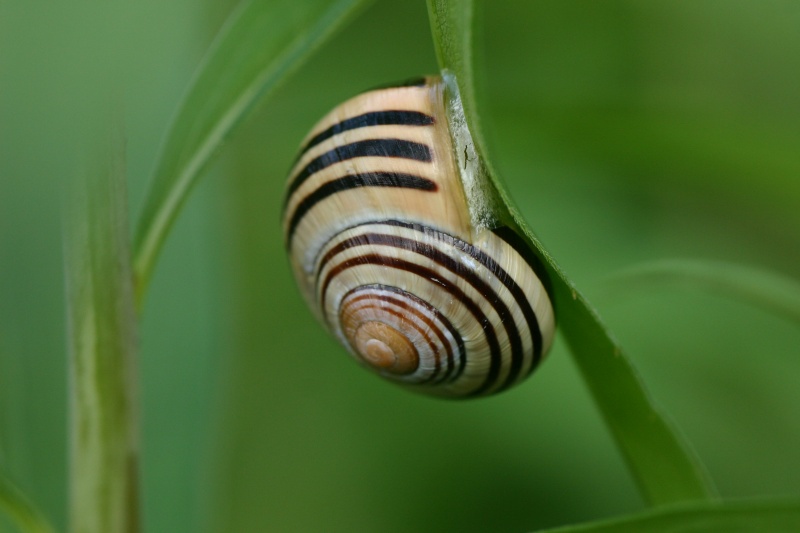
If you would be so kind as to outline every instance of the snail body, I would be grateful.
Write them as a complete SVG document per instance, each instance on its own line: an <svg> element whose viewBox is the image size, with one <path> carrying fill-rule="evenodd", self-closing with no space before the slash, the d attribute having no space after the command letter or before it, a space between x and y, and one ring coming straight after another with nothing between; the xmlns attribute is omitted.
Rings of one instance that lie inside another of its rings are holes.
<svg viewBox="0 0 800 533"><path fill-rule="evenodd" d="M552 343L554 332L553 308L538 263L525 241L507 226L488 228L476 222L455 150L445 106L443 82L438 78L427 78L411 84L368 91L340 105L320 121L310 132L290 173L284 205L283 226L286 245L301 292L320 320L360 363L386 378L426 393L448 397L475 397L499 392L521 381L534 370Z"/></svg>

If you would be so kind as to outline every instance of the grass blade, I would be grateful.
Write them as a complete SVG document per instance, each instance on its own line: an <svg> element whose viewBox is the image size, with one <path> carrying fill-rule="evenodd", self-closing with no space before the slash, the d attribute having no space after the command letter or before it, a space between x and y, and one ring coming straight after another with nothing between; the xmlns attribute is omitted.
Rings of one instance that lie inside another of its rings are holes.
<svg viewBox="0 0 800 533"><path fill-rule="evenodd" d="M159 162L150 183L142 214L139 218L135 239L134 266L137 305L141 305L156 258L170 228L196 179L226 139L247 114L295 70L305 58L361 7L367 4L366 0L256 0L242 3L230 17L209 50L185 95L162 146Z"/></svg>
<svg viewBox="0 0 800 533"><path fill-rule="evenodd" d="M122 120L116 115L87 142L90 152L71 185L66 213L65 250L70 381L70 523L72 531L83 533L138 533L138 411L136 395L136 318L134 305L129 243Z"/></svg>
<svg viewBox="0 0 800 533"><path fill-rule="evenodd" d="M528 238L544 261L555 290L555 305L560 326L583 377L594 399L646 500L652 504L663 504L712 498L714 490L703 468L688 445L652 401L632 365L594 310L531 232L492 171L480 129L475 92L475 82L472 70L473 8L471 0L428 0L428 6L440 67L454 76L457 87L450 90L460 94L475 151L478 156L486 182L484 189L494 198L489 200L498 224L507 224L520 229Z"/></svg>
<svg viewBox="0 0 800 533"><path fill-rule="evenodd" d="M54 533L54 530L47 521L23 493L0 471L0 510L12 520L20 531L24 533Z"/></svg>
<svg viewBox="0 0 800 533"><path fill-rule="evenodd" d="M721 295L764 310L800 325L800 282L787 277L759 269L720 261L676 259L669 259L645 263L628 268L613 276L611 283L616 294L639 290L655 285L662 284L703 290Z"/></svg>
<svg viewBox="0 0 800 533"><path fill-rule="evenodd" d="M641 514L594 523L546 530L546 533L673 533L705 531L768 531L773 533L792 532L800 531L800 502L782 502L765 501L757 502L709 503L687 505L651 510Z"/></svg>

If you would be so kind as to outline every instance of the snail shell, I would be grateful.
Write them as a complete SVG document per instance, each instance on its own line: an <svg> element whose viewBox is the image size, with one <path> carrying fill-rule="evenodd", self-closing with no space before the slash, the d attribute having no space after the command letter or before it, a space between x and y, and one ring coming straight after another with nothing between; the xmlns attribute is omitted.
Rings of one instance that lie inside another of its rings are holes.
<svg viewBox="0 0 800 533"><path fill-rule="evenodd" d="M360 363L388 379L430 394L451 397L473 397L499 392L521 381L535 369L550 346L554 335L554 315L542 268L526 242L509 227L486 228L474 223L454 150L444 102L444 85L440 78L427 78L401 86L369 91L343 103L321 120L306 138L289 176L283 214L283 229L290 260L302 293L320 320Z"/></svg>

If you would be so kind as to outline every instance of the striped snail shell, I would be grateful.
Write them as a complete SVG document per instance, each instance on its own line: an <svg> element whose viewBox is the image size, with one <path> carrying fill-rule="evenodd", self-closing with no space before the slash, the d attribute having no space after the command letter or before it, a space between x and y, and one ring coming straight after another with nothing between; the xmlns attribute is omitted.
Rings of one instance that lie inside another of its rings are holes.
<svg viewBox="0 0 800 533"><path fill-rule="evenodd" d="M344 102L321 120L306 138L288 178L283 217L285 242L300 290L321 321L361 364L389 379L426 393L448 397L474 397L502 391L528 377L550 347L554 334L554 315L543 272L526 242L507 226L489 228L475 221L462 178L447 113L443 80L435 76L399 86L369 91Z"/></svg>

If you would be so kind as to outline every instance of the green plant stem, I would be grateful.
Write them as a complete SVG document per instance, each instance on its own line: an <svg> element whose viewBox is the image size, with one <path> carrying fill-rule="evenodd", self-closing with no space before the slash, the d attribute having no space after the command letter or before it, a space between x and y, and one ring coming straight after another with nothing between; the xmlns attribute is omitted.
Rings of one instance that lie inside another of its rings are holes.
<svg viewBox="0 0 800 533"><path fill-rule="evenodd" d="M428 7L438 60L448 79L449 98L458 100L457 106L462 106L471 137L468 143L475 147L484 184L481 189L489 198L482 200L494 210L495 224L518 228L541 259L553 283L555 307L560 328L569 345L574 360L593 398L646 501L656 505L715 498L715 490L704 468L688 444L653 402L634 367L592 307L541 244L527 225L493 171L480 126L473 72L473 0L428 0ZM457 154L462 147L456 146Z"/></svg>
<svg viewBox="0 0 800 533"><path fill-rule="evenodd" d="M69 330L70 414L69 514L70 530L74 533L135 533L139 532L138 507L138 411L137 407L136 328L127 222L124 147L121 116L111 112L95 135L86 140L89 151L70 187L66 212L65 257Z"/></svg>

